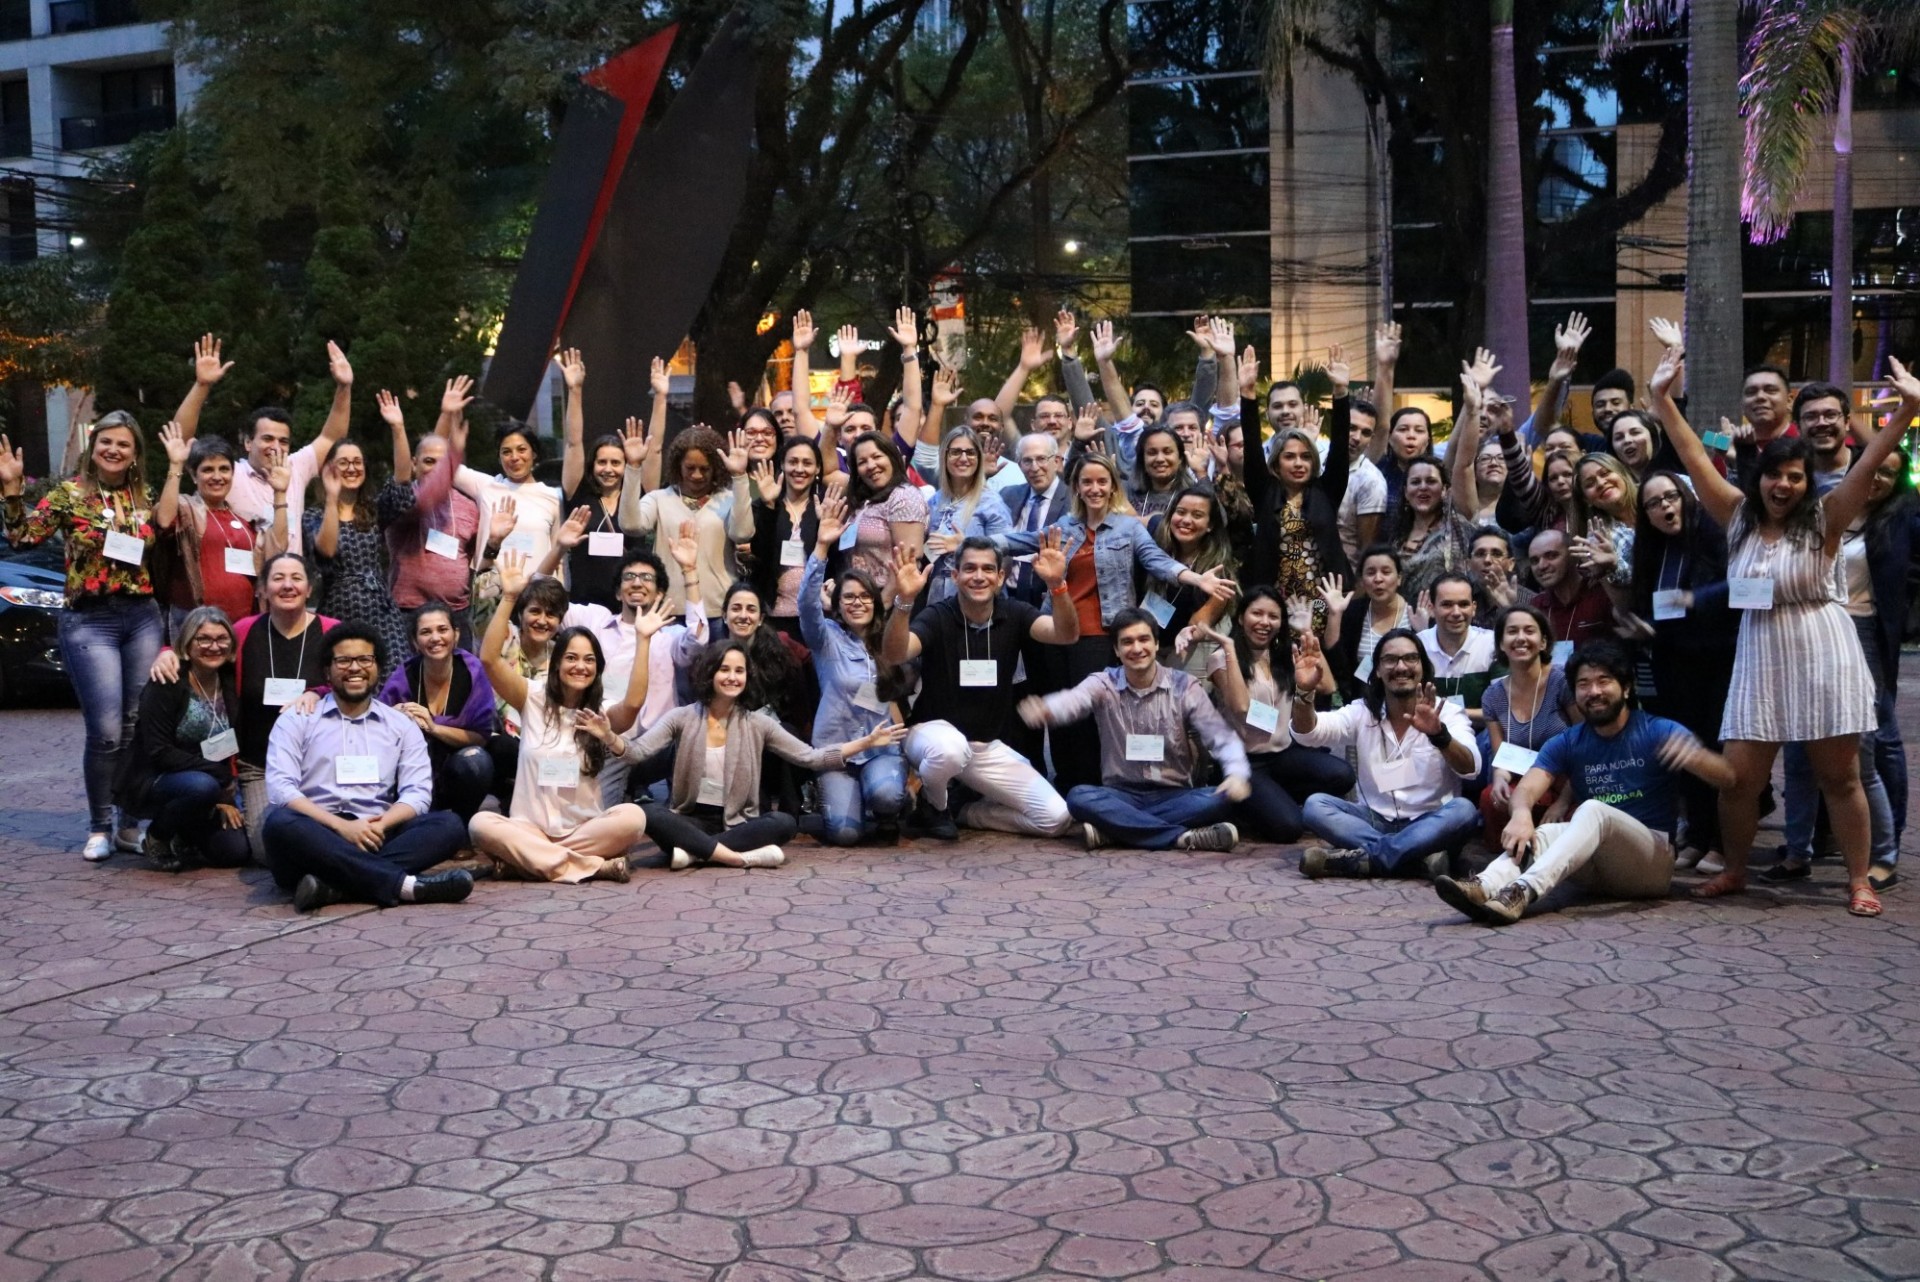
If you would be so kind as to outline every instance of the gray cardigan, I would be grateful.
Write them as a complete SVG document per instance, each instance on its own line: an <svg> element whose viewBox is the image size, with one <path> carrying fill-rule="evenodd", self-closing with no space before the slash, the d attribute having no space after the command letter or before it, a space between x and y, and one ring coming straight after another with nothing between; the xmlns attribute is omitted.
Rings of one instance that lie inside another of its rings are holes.
<svg viewBox="0 0 1920 1282"><path fill-rule="evenodd" d="M838 747L815 749L785 730L774 715L764 710L745 711L736 705L728 717L723 773L725 821L729 827L758 816L762 752L767 748L794 764L818 771L844 769L844 760ZM705 767L705 705L697 703L675 707L627 748L635 760L643 760L676 743L669 804L675 812L688 813L695 807Z"/></svg>

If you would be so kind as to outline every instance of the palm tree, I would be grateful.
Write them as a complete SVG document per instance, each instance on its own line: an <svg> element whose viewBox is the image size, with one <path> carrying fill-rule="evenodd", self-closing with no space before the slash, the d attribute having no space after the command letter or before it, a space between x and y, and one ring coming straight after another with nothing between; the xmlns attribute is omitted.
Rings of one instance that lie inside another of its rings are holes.
<svg viewBox="0 0 1920 1282"><path fill-rule="evenodd" d="M1842 386L1852 386L1853 267L1852 116L1854 73L1861 55L1877 49L1898 66L1920 55L1920 9L1909 0L1775 0L1761 8L1747 46L1748 66L1741 83L1748 165L1742 205L1756 244L1776 240L1785 235L1817 143L1818 121L1829 112L1833 118L1834 168L1829 380Z"/></svg>
<svg viewBox="0 0 1920 1282"><path fill-rule="evenodd" d="M1514 59L1513 0L1491 0L1490 125L1488 144L1488 206L1486 224L1486 343L1503 361L1503 371L1497 380L1498 390L1524 404L1530 400L1529 328L1526 241Z"/></svg>

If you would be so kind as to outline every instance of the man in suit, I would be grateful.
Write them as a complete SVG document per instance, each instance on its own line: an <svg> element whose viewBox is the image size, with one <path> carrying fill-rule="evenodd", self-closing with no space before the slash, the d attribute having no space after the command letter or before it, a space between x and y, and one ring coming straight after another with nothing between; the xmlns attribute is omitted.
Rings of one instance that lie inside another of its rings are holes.
<svg viewBox="0 0 1920 1282"><path fill-rule="evenodd" d="M1060 440L1053 432L1037 431L1022 436L1017 443L1017 462L1026 482L1000 491L1016 530L1042 530L1056 523L1068 510L1068 488L1061 472ZM1021 666L1016 673L1014 700L1056 692L1064 684L1065 667L1055 646L1024 646ZM1046 588L1022 557L1011 565L1006 590L1007 596L1038 608L1046 606ZM1012 718L1006 729L1007 742L1043 770L1044 731ZM1063 398L1045 395L1036 403L1035 424L1056 421L1066 423L1070 412Z"/></svg>

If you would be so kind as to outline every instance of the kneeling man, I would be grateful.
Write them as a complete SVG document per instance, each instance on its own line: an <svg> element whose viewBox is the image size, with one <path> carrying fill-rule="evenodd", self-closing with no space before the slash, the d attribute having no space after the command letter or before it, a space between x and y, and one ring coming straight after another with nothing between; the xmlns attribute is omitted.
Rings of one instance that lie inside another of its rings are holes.
<svg viewBox="0 0 1920 1282"><path fill-rule="evenodd" d="M1230 850L1238 841L1237 829L1223 818L1250 793L1249 764L1242 744L1211 704L1197 680L1159 664L1155 619L1144 609L1130 608L1117 613L1109 630L1120 665L1089 676L1068 691L1023 700L1019 713L1030 726L1065 725L1093 715L1100 735L1102 786L1081 785L1071 788L1064 799L1073 818L1081 823L1088 850L1112 844L1141 849ZM1192 787L1196 737L1221 765L1226 780L1216 788Z"/></svg>
<svg viewBox="0 0 1920 1282"><path fill-rule="evenodd" d="M1674 864L1671 836L1675 820L1675 775L1682 770L1723 791L1734 784L1735 770L1724 757L1707 749L1682 725L1632 706L1634 671L1630 655L1618 643L1602 640L1583 646L1568 662L1566 671L1585 721L1550 739L1514 790L1514 813L1502 836L1503 854L1475 879L1437 878L1434 888L1443 900L1474 919L1493 925L1511 924L1562 881L1572 878L1597 895L1615 898L1652 898L1667 895ZM1531 809L1559 780L1569 785L1576 806L1567 822L1535 826Z"/></svg>

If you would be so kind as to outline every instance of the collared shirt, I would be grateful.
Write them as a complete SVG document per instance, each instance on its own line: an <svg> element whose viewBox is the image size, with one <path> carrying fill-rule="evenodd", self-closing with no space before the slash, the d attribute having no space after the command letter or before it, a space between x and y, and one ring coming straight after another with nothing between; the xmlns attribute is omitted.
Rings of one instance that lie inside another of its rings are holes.
<svg viewBox="0 0 1920 1282"><path fill-rule="evenodd" d="M266 780L270 805L285 806L301 795L326 812L366 819L377 817L395 803L411 807L416 814L425 814L431 807L433 781L430 760L423 734L409 716L375 699L358 718L345 716L330 693L322 698L314 715L284 715L277 719L267 749ZM338 782L341 758L374 757L376 782L360 784Z"/></svg>
<svg viewBox="0 0 1920 1282"><path fill-rule="evenodd" d="M1455 678L1486 672L1493 666L1495 655L1494 635L1490 629L1474 626L1469 627L1464 641L1456 653L1448 656L1440 643L1438 626L1434 625L1419 633L1418 637L1433 665L1436 678Z"/></svg>
<svg viewBox="0 0 1920 1282"><path fill-rule="evenodd" d="M1154 682L1143 689L1130 685L1125 667L1117 665L1091 675L1069 690L1045 696L1050 724L1068 724L1092 714L1098 727L1101 745L1101 777L1106 784L1191 788L1197 753L1193 739L1197 737L1229 777L1247 778L1251 769L1243 746L1211 703L1200 682L1183 672L1157 664ZM1133 759L1129 756L1150 757L1157 747L1161 760ZM1130 738L1139 751L1128 753Z"/></svg>
<svg viewBox="0 0 1920 1282"><path fill-rule="evenodd" d="M1551 589L1532 596L1530 603L1547 615L1555 642L1571 642L1576 648L1590 640L1611 636L1614 614L1612 601L1603 587L1595 583L1583 583L1579 592L1571 602L1563 603ZM1577 573L1570 565L1566 572L1571 575Z"/></svg>
<svg viewBox="0 0 1920 1282"><path fill-rule="evenodd" d="M234 462L233 477L228 499L228 507L244 520L270 527L273 520L274 492L266 477L255 470L247 459L243 457ZM305 496L311 482L319 471L318 455L314 445L310 443L291 453L287 459L290 481L286 494L288 509L286 526L289 550L299 554L302 550L303 535L301 522Z"/></svg>
<svg viewBox="0 0 1920 1282"><path fill-rule="evenodd" d="M1312 731L1294 733L1295 742L1318 748L1356 748L1358 765L1357 798L1375 813L1388 820L1412 819L1434 812L1460 793L1460 781L1478 776L1480 759L1473 730L1464 711L1451 704L1440 704L1440 716L1453 741L1465 746L1472 760L1470 769L1456 773L1433 743L1409 725L1404 736L1396 738L1391 726L1391 712L1383 706L1388 720L1376 719L1364 701L1355 701L1336 711L1319 713ZM1381 775L1406 769L1402 762L1411 763L1410 782L1402 783Z"/></svg>
<svg viewBox="0 0 1920 1282"><path fill-rule="evenodd" d="M655 633L649 645L648 695L628 738L637 737L675 706L676 654L683 652L689 656L705 645L709 637L707 616L696 611L684 625L670 625ZM594 634L600 645L606 666L602 684L604 700L609 706L624 697L637 650L638 632L632 620L593 603L570 604L562 626L582 626Z"/></svg>

